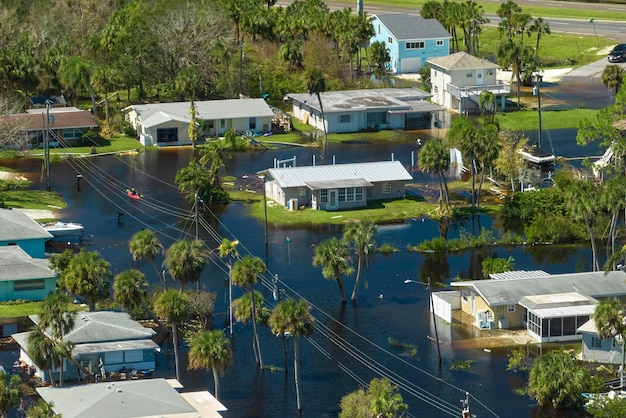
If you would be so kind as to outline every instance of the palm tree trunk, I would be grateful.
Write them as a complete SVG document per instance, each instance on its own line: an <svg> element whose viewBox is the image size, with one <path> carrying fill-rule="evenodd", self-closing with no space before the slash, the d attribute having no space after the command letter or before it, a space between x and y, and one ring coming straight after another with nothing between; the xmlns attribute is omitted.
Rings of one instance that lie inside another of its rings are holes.
<svg viewBox="0 0 626 418"><path fill-rule="evenodd" d="M475 208L476 195L475 184L475 160L473 157L471 160L471 171L472 181L471 188L472 186L471 207L471 211L474 212Z"/></svg>
<svg viewBox="0 0 626 418"><path fill-rule="evenodd" d="M354 303L356 300L357 293L359 286L361 277L363 260L363 252L359 251L358 257L358 261L357 270L354 288L351 297L351 301Z"/></svg>
<svg viewBox="0 0 626 418"><path fill-rule="evenodd" d="M590 235L592 254L592 267L593 271L599 271L599 267L597 253L597 245L595 239L595 235L594 235L592 222L588 219L587 220L586 224Z"/></svg>
<svg viewBox="0 0 626 418"><path fill-rule="evenodd" d="M173 341L174 347L175 367L176 375L176 379L180 382L179 362L178 351L178 344L177 325L179 324L173 323L172 324Z"/></svg>
<svg viewBox="0 0 626 418"><path fill-rule="evenodd" d="M60 373L59 386L63 386L63 374L64 358L61 358L60 365Z"/></svg>
<svg viewBox="0 0 626 418"><path fill-rule="evenodd" d="M317 92L317 96L320 107L321 114L322 120L324 137L323 150L325 151L326 144L327 140L327 133L325 119L325 114L323 108L321 97L319 92Z"/></svg>
<svg viewBox="0 0 626 418"><path fill-rule="evenodd" d="M341 274L341 273L336 272L335 275L339 290L341 298L343 304L347 303L342 279Z"/></svg>
<svg viewBox="0 0 626 418"><path fill-rule="evenodd" d="M480 175L479 185L477 193L477 207L480 207L481 194L483 183L484 185L485 173L485 167L483 163L481 170L481 177Z"/></svg>
<svg viewBox="0 0 626 418"><path fill-rule="evenodd" d="M93 374L75 359L71 356L66 358L66 360L79 369L86 377L88 382L92 382L94 381Z"/></svg>
<svg viewBox="0 0 626 418"><path fill-rule="evenodd" d="M50 381L51 387L54 387L54 383L53 366L49 369Z"/></svg>
<svg viewBox="0 0 626 418"><path fill-rule="evenodd" d="M263 365L260 347L257 329L256 318L256 311L254 293L253 287L251 285L250 289L251 295L252 312L253 334L253 347L255 354L256 362L257 366L263 369Z"/></svg>
<svg viewBox="0 0 626 418"><path fill-rule="evenodd" d="M298 337L294 336L294 377L296 390L297 408L298 411L301 411L300 395L299 390L299 369L298 346Z"/></svg>
<svg viewBox="0 0 626 418"><path fill-rule="evenodd" d="M212 372L214 380L215 393L215 397L219 402L220 396L219 377L217 368L214 366L212 366Z"/></svg>

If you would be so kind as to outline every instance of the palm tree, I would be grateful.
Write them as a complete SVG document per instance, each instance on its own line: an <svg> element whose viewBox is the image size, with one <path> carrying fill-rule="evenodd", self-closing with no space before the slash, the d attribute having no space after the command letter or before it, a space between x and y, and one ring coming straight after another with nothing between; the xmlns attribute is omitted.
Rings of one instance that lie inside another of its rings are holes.
<svg viewBox="0 0 626 418"><path fill-rule="evenodd" d="M472 212L474 211L476 198L475 187L475 176L476 172L475 168L475 164L477 145L477 130L469 119L465 117L458 117L453 120L450 128L446 135L446 140L453 146L461 149L470 166L469 169L471 173L471 198Z"/></svg>
<svg viewBox="0 0 626 418"><path fill-rule="evenodd" d="M429 141L425 144L419 154L418 167L425 172L435 172L437 176L440 190L440 196L439 201L445 204L446 210L450 208L450 204L446 179L445 175L445 171L449 168L450 162L449 148L439 138Z"/></svg>
<svg viewBox="0 0 626 418"><path fill-rule="evenodd" d="M113 286L114 296L114 300L124 307L127 312L131 313L144 304L147 293L148 284L145 275L137 269L130 269L122 272L115 276Z"/></svg>
<svg viewBox="0 0 626 418"><path fill-rule="evenodd" d="M224 238L218 248L220 258L228 258L229 301L229 318L228 322L229 324L230 336L233 337L233 328L232 285L232 260L238 258L239 254L237 250L238 240L234 240L232 241Z"/></svg>
<svg viewBox="0 0 626 418"><path fill-rule="evenodd" d="M172 277L180 282L182 289L188 283L198 283L207 261L209 253L204 249L204 243L198 239L193 240L183 239L172 244L166 251L164 264Z"/></svg>
<svg viewBox="0 0 626 418"><path fill-rule="evenodd" d="M190 349L188 354L189 362L188 368L191 370L203 369L204 370L211 370L214 378L215 393L215 397L218 401L220 398L219 375L223 375L226 368L232 364L233 358L233 354L228 340L220 330L202 331L190 340Z"/></svg>
<svg viewBox="0 0 626 418"><path fill-rule="evenodd" d="M485 179L487 167L491 167L497 158L501 147L499 139L499 128L494 124L489 124L482 127L478 132L478 138L476 151L476 158L479 163L481 171L476 200L478 206L480 206L482 187Z"/></svg>
<svg viewBox="0 0 626 418"><path fill-rule="evenodd" d="M160 294L158 298L156 299L154 307L156 312L159 316L168 320L172 327L175 362L176 377L179 382L180 380L178 346L178 328L179 324L186 320L189 314L189 298L183 293L173 289L169 289Z"/></svg>
<svg viewBox="0 0 626 418"><path fill-rule="evenodd" d="M18 387L21 383L21 379L19 375L15 374L10 376L4 371L0 371L0 418L6 418L8 413L9 412L20 404L20 399L21 399Z"/></svg>
<svg viewBox="0 0 626 418"><path fill-rule="evenodd" d="M388 418L392 418L397 417L399 413L407 410L408 406L403 401L403 399L396 386L393 386L389 380L385 378L378 379L373 379L370 383L367 392L368 397L370 400L370 411L373 417Z"/></svg>
<svg viewBox="0 0 626 418"><path fill-rule="evenodd" d="M369 249L375 245L374 235L375 235L377 227L374 223L368 220L364 220L359 222L353 222L345 225L343 233L343 239L349 243L351 243L358 258L357 270L354 288L351 297L352 302L356 302L356 297L360 282L364 260L366 261L369 253Z"/></svg>
<svg viewBox="0 0 626 418"><path fill-rule="evenodd" d="M52 418L58 415L54 414L53 408L54 404L51 402L47 402L42 399L38 399L35 403L30 406L26 411L26 418Z"/></svg>
<svg viewBox="0 0 626 418"><path fill-rule="evenodd" d="M479 97L479 108L482 115L484 119L486 124L493 124L495 119L495 115L497 107L497 101L496 97L494 93L488 90L484 90Z"/></svg>
<svg viewBox="0 0 626 418"><path fill-rule="evenodd" d="M543 35L547 35L551 34L550 26L549 23L544 21L543 18L540 17L535 19L530 27L530 31L536 33L536 38L535 57L538 57L539 46L540 44L540 40Z"/></svg>
<svg viewBox="0 0 626 418"><path fill-rule="evenodd" d="M251 309L253 329L253 349L255 356L257 366L263 369L263 365L259 341L257 329L256 308L255 298L252 296L254 292L254 284L260 280L260 276L266 269L265 263L258 257L246 256L240 260L236 261L232 270L232 280L235 285L249 289L251 297L252 311Z"/></svg>
<svg viewBox="0 0 626 418"><path fill-rule="evenodd" d="M67 268L59 278L59 284L71 293L82 297L87 301L90 311L94 311L96 302L109 297L109 290L110 284L108 280L111 276L110 265L107 261L103 259L97 251L88 252L83 246L78 254L73 257L69 262Z"/></svg>
<svg viewBox="0 0 626 418"><path fill-rule="evenodd" d="M610 90L615 94L619 91L623 82L625 72L624 68L616 64L615 64L605 66L605 67L601 75L601 82Z"/></svg>
<svg viewBox="0 0 626 418"><path fill-rule="evenodd" d="M294 377L296 390L297 404L298 411L301 411L300 395L299 388L299 359L298 340L300 336L308 337L314 332L314 318L310 313L311 307L303 300L289 299L279 302L273 311L269 319L269 324L272 330L276 334L289 334L293 337L294 347Z"/></svg>
<svg viewBox="0 0 626 418"><path fill-rule="evenodd" d="M307 90L310 95L316 95L319 103L323 128L324 136L324 141L323 145L325 149L327 139L327 135L325 114L323 108L322 101L320 93L327 91L326 90L326 80L321 70L316 68L310 68L306 73L306 82Z"/></svg>
<svg viewBox="0 0 626 418"><path fill-rule="evenodd" d="M607 257L611 258L615 252L615 243L617 236L617 228L619 215L626 205L626 177L622 176L616 176L609 179L603 186L602 190L601 201L606 210L610 213L610 218L607 242ZM615 269L615 263L610 267Z"/></svg>
<svg viewBox="0 0 626 418"><path fill-rule="evenodd" d="M512 75L516 77L517 93L517 107L520 108L521 104L520 94L522 66L529 61L533 54L532 48L512 39L508 39L508 40L499 44L496 54L496 57L499 65L503 68L507 68L510 66L512 70Z"/></svg>
<svg viewBox="0 0 626 418"><path fill-rule="evenodd" d="M347 243L334 237L323 241L316 247L313 259L313 266L322 266L322 274L325 279L335 279L338 286L342 304L347 302L344 289L343 276L352 274L354 270L350 265L349 258L349 248Z"/></svg>
<svg viewBox="0 0 626 418"><path fill-rule="evenodd" d="M152 230L146 229L142 229L133 235L129 243L129 249L134 261L149 259L158 277L160 277L163 282L164 289L166 285L165 275L160 273L155 262L155 257L158 255L163 253L164 248Z"/></svg>
<svg viewBox="0 0 626 418"><path fill-rule="evenodd" d="M52 340L46 336L42 330L37 326L33 326L27 339L27 351L29 357L39 369L46 370L49 372L51 386L54 386L54 377L53 372L54 364L60 364L61 359L54 359L54 344Z"/></svg>
<svg viewBox="0 0 626 418"><path fill-rule="evenodd" d="M600 338L614 337L621 345L622 349L622 364L620 378L621 388L624 384L624 373L626 342L626 317L622 303L616 298L602 299L596 307L593 315L593 319Z"/></svg>

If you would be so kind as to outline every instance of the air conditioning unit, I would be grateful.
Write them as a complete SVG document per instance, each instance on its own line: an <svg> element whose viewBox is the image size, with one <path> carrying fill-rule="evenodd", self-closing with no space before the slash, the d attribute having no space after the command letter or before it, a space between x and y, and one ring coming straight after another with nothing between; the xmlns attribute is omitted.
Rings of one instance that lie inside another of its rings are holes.
<svg viewBox="0 0 626 418"><path fill-rule="evenodd" d="M490 311L481 310L476 312L476 326L480 329L484 330L485 329L489 329L490 327Z"/></svg>

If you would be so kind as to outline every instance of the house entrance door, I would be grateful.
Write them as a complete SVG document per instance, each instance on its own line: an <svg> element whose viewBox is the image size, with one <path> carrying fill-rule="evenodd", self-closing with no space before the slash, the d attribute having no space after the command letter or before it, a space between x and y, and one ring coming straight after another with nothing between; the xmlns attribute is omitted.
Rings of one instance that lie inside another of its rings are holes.
<svg viewBox="0 0 626 418"><path fill-rule="evenodd" d="M338 208L337 193L337 189L333 189L328 191L328 197L327 210L335 210Z"/></svg>
<svg viewBox="0 0 626 418"><path fill-rule="evenodd" d="M479 85L483 85L483 70L476 70L476 84Z"/></svg>

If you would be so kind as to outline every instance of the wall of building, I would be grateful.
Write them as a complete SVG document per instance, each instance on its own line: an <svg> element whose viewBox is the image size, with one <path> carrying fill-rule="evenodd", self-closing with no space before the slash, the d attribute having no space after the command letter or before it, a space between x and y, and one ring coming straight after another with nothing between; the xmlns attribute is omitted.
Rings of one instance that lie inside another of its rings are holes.
<svg viewBox="0 0 626 418"><path fill-rule="evenodd" d="M45 255L45 238L36 238L38 239L22 240L0 240L0 246L4 246L17 245L32 258L37 258L42 259L46 258Z"/></svg>
<svg viewBox="0 0 626 418"><path fill-rule="evenodd" d="M34 279L32 280L43 281L43 288L37 289L28 289L20 290L15 288L15 281L11 280L4 281L0 281L0 301L9 301L18 299L22 299L32 301L39 301L45 299L48 294L55 291L56 287L56 278L54 277L48 278Z"/></svg>

